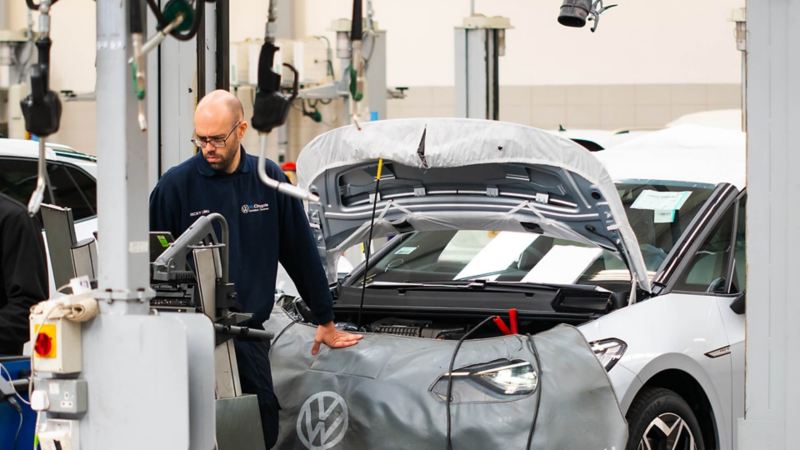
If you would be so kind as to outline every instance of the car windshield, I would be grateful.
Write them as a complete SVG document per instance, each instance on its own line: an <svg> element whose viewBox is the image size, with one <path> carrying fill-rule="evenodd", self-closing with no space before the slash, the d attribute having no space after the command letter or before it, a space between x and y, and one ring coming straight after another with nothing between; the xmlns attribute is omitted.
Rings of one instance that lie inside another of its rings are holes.
<svg viewBox="0 0 800 450"><path fill-rule="evenodd" d="M483 279L493 281L512 281L553 284L593 284L630 280L630 274L624 263L613 253L594 246L528 232L473 230L413 231L395 239L391 249L380 257L368 272L369 282L437 282ZM630 223L637 237L649 276L652 278L668 254L712 192L713 185L657 181L627 180L616 185Z"/></svg>

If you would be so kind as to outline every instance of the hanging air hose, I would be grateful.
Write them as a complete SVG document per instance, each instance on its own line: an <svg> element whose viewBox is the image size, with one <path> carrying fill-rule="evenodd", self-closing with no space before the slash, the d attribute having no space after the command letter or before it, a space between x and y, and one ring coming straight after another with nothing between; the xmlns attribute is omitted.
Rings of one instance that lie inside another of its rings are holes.
<svg viewBox="0 0 800 450"><path fill-rule="evenodd" d="M362 0L354 0L351 24L351 31L350 36L352 48L351 64L347 70L349 76L350 108L351 119L354 125L360 130L361 128L358 117L358 107L357 103L363 100L363 75L362 41L363 37L362 14Z"/></svg>
<svg viewBox="0 0 800 450"><path fill-rule="evenodd" d="M319 202L318 196L286 181L277 180L270 177L266 170L266 158L267 136L275 128L284 124L287 118L291 104L296 99L298 92L299 75L296 69L289 64L282 64L293 72L294 76L292 91L288 96L280 93L281 81L281 75L272 70L275 54L279 49L274 43L273 27L276 20L276 1L272 0L269 5L269 13L266 27L265 40L260 51L258 69L258 82L253 107L252 125L260 134L260 150L258 164L258 174L261 181L266 185L284 194L303 200L311 202Z"/></svg>
<svg viewBox="0 0 800 450"><path fill-rule="evenodd" d="M318 108L318 103L309 101L307 102L304 100L302 103L302 112L303 116L308 117L313 121L317 123L322 122L322 115ZM308 103L308 109L305 104Z"/></svg>
<svg viewBox="0 0 800 450"><path fill-rule="evenodd" d="M195 0L194 10L187 0L169 0L162 11L154 0L147 0L147 4L157 19L157 28L158 32L144 43L143 26L141 4L139 0L129 0L129 24L133 56L129 60L133 79L134 93L138 102L138 119L140 130L145 131L147 127L145 98L146 94L145 55L157 46L169 35L181 41L188 41L195 37L203 23L203 15L206 3L214 0Z"/></svg>
<svg viewBox="0 0 800 450"><path fill-rule="evenodd" d="M179 16L183 16L183 19L179 25L168 31L168 34L180 41L187 41L194 38L203 22L204 10L204 2L213 2L216 0L195 0L195 5L194 10L186 0L169 0L165 6L162 13L155 0L147 0L148 5L158 21L157 30L163 30Z"/></svg>
<svg viewBox="0 0 800 450"><path fill-rule="evenodd" d="M24 98L20 103L25 122L26 130L33 135L38 136L39 142L39 155L37 181L37 185L28 203L28 213L32 216L37 214L43 200L46 187L46 137L58 131L62 109L58 95L49 88L49 74L50 52L52 42L49 36L50 26L50 6L54 3L49 0L42 0L38 5L28 2L28 6L40 12L39 21L39 36L35 43L38 53L38 62L31 67L31 94Z"/></svg>

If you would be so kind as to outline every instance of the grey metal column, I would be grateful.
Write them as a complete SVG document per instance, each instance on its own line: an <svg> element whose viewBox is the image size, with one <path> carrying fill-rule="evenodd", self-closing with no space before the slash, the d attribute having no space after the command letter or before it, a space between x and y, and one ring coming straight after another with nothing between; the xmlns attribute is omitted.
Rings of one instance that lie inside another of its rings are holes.
<svg viewBox="0 0 800 450"><path fill-rule="evenodd" d="M136 100L133 94L131 73L127 62L130 54L126 1L97 0L97 104L99 257L100 261L99 289L94 293L100 302L100 315L82 326L82 369L79 377L86 381L89 388L87 413L79 419L80 450L103 450L112 448L121 450L195 448L207 450L214 448L215 415L214 410L213 348L214 342L213 327L206 316L189 314L178 317L149 315L148 174L148 152L145 134L138 129Z"/></svg>
<svg viewBox="0 0 800 450"><path fill-rule="evenodd" d="M101 250L99 254L99 288L104 297L116 300L144 298L149 287L148 199L148 155L145 135L137 126L137 104L132 94L133 90L131 73L127 62L130 55L128 26L123 2L99 1L97 5L97 78L96 87L98 171L101 175L98 180L98 238ZM108 306L120 313L133 312L147 314L147 302L114 302Z"/></svg>
<svg viewBox="0 0 800 450"><path fill-rule="evenodd" d="M219 70L218 53L222 51L227 52L229 47L228 36L219 36L218 33L220 25L217 14L222 13L223 19L227 19L225 12L220 10L228 7L227 2L214 2L212 3L205 3L204 24L197 35L203 44L197 46L197 58L199 67L197 73L197 99L201 98L207 93L217 89L224 76ZM202 86L198 80L203 80Z"/></svg>
<svg viewBox="0 0 800 450"><path fill-rule="evenodd" d="M100 302L100 315L81 326L82 367L79 377L87 382L89 392L87 412L79 420L79 449L84 450L119 450L196 448L206 450L214 448L213 327L206 316L192 314L176 317L149 315L148 175L148 152L145 134L138 129L136 100L133 91L131 72L127 62L131 53L125 0L97 0L97 104L99 257L99 288L94 294Z"/></svg>
<svg viewBox="0 0 800 450"><path fill-rule="evenodd" d="M159 75L157 79L160 83L160 122L157 129L160 133L160 157L161 175L169 169L194 155L195 150L190 141L194 129L193 124L193 115L197 100L197 50L196 37L188 41L181 41L171 38L166 39L160 46Z"/></svg>
<svg viewBox="0 0 800 450"><path fill-rule="evenodd" d="M456 116L460 117L479 118L494 120L499 120L499 57L504 54L505 38L505 30L511 26L507 18L498 17L472 16L464 20L464 26L455 28L455 72Z"/></svg>
<svg viewBox="0 0 800 450"><path fill-rule="evenodd" d="M161 112L161 91L159 78L161 58L161 46L148 53L147 58L146 75L147 79L146 94L148 127L147 140L149 168L148 173L148 189L152 191L162 172L161 155L161 132L160 128ZM147 18L145 27L147 36L155 36L157 22L148 9L147 13L143 16Z"/></svg>
<svg viewBox="0 0 800 450"><path fill-rule="evenodd" d="M369 111L371 116L369 120L378 120L387 118L387 86L386 65L387 61L386 46L387 33L383 30L372 31L365 36L364 53L368 59L365 72L366 82L366 95Z"/></svg>
<svg viewBox="0 0 800 450"><path fill-rule="evenodd" d="M747 4L747 103L748 149L747 265L746 418L739 422L739 448L745 450L772 450L798 448L795 424L800 420L800 384L796 381L800 370L800 302L797 291L797 275L800 271L800 208L798 204L800 197L800 152L797 147L797 129L800 124L800 33L800 0L749 0Z"/></svg>
<svg viewBox="0 0 800 450"><path fill-rule="evenodd" d="M0 29L7 29L8 27L9 20L10 4L9 0L0 0Z"/></svg>

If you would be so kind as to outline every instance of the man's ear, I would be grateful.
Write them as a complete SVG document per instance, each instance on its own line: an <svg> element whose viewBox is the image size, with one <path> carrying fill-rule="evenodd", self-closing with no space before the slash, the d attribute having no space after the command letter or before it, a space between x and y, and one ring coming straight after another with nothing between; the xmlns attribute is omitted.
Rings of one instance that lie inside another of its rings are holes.
<svg viewBox="0 0 800 450"><path fill-rule="evenodd" d="M237 128L237 132L239 139L243 139L244 136L247 129L249 125L247 121L243 119Z"/></svg>

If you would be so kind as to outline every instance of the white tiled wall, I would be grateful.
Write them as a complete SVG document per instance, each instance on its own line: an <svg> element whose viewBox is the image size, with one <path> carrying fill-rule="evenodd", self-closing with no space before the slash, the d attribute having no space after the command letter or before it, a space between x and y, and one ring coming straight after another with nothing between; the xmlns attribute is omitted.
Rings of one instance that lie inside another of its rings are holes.
<svg viewBox="0 0 800 450"><path fill-rule="evenodd" d="M503 86L500 90L500 119L545 128L555 128L561 125L571 128L595 128L606 129L659 127L684 114L706 110L740 108L741 86L737 84L684 84L678 85L654 84L649 85L553 86ZM454 114L454 87L415 87L409 89L407 99L389 101L388 114L391 118L437 116L449 116Z"/></svg>
<svg viewBox="0 0 800 450"><path fill-rule="evenodd" d="M568 128L618 129L625 128L657 128L684 114L705 110L739 108L741 99L741 86L737 84L704 84L654 85L548 86L501 86L500 91L500 119L550 129L563 125ZM455 114L455 95L453 87L410 87L405 99L387 100L388 118L422 117L447 117ZM94 102L64 103L61 131L51 139L90 153L95 153ZM320 124L302 116L297 102L288 119L290 124L288 159L294 160L303 146L319 134L349 122L344 115L343 107L335 104L319 107L324 119ZM245 139L245 147L254 154L258 149L257 133L250 130ZM239 92L245 107L245 114L248 119L252 116L251 92ZM274 159L277 154L277 133L272 133L269 143L270 155Z"/></svg>

